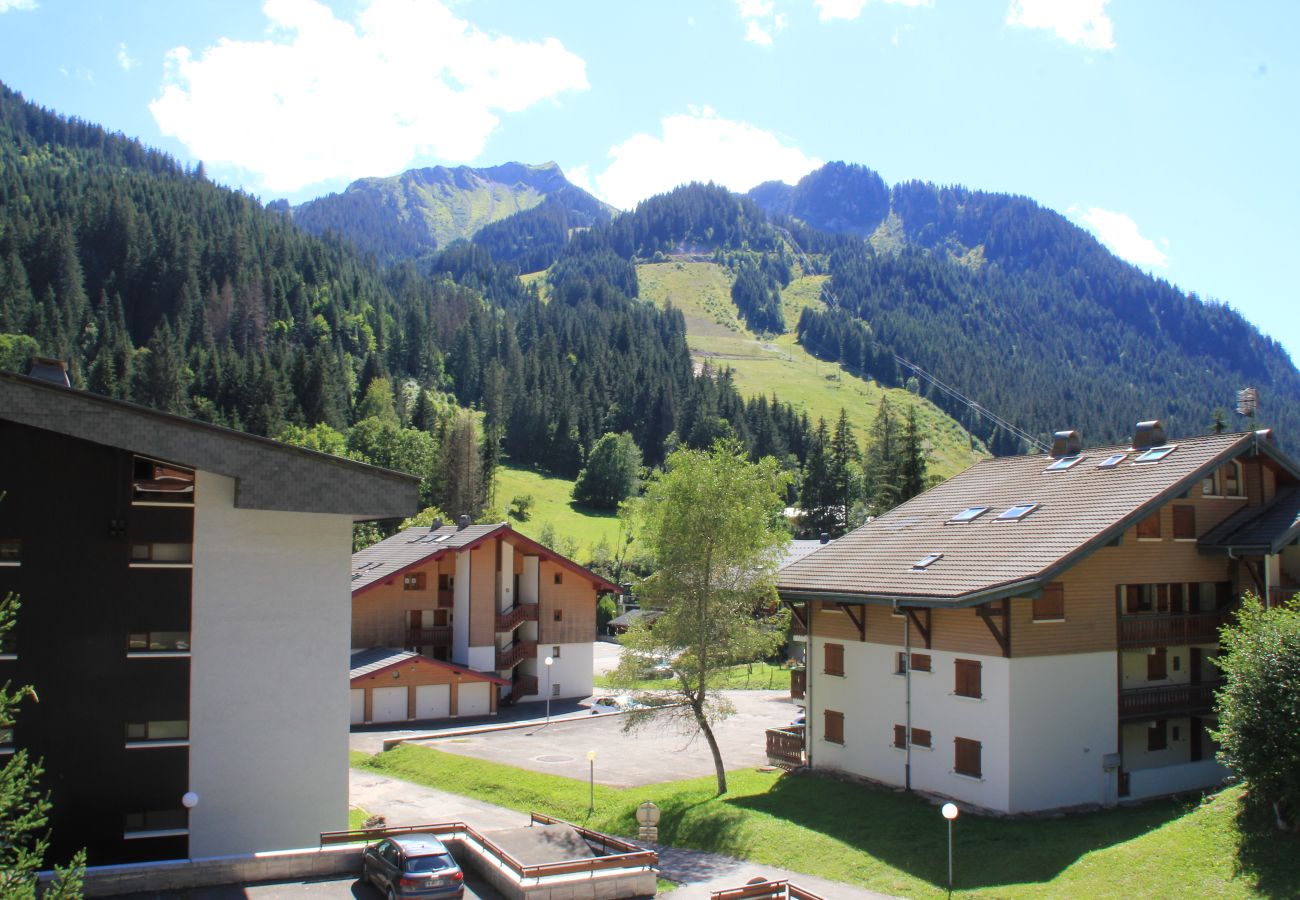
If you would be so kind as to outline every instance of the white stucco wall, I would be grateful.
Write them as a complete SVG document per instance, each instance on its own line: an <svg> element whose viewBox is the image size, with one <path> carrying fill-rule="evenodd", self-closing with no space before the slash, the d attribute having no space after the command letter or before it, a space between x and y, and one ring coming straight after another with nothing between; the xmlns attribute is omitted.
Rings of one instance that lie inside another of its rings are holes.
<svg viewBox="0 0 1300 900"><path fill-rule="evenodd" d="M347 587L351 555L351 521L347 516L234 509L234 479L199 471L196 484L192 618L190 787L201 799L190 815L190 853L194 858L317 845L320 831L345 828L348 797L347 761L349 706L347 651L350 641L351 598Z"/></svg>
<svg viewBox="0 0 1300 900"><path fill-rule="evenodd" d="M498 576L498 590L497 607L499 611L506 611L515 605L514 586L514 547L507 541L500 541L500 568Z"/></svg>
<svg viewBox="0 0 1300 900"><path fill-rule="evenodd" d="M1118 789L1118 772L1107 773L1103 766L1103 756L1119 751L1115 653L1100 652L1011 659L1010 745L1011 749L1011 813L1115 801Z"/></svg>
<svg viewBox="0 0 1300 900"><path fill-rule="evenodd" d="M594 687L593 675L594 663L594 652L592 643L560 644L560 656L553 659L550 675L551 684L560 686L559 698L585 698L592 694ZM552 654L555 645L538 645L538 655L535 663L538 680L538 693L534 695L524 695L520 700L545 700L547 695L547 672L543 660ZM531 673L530 667L524 663L524 673Z"/></svg>
<svg viewBox="0 0 1300 900"><path fill-rule="evenodd" d="M469 661L470 582L470 559L472 551L456 553L453 593L452 642L452 660L459 664L473 666Z"/></svg>
<svg viewBox="0 0 1300 900"><path fill-rule="evenodd" d="M1127 690L1148 687L1188 683L1190 679L1189 663L1190 649L1186 646L1171 646L1166 649L1166 679L1148 680L1148 653L1143 650L1129 650L1121 652L1121 663L1123 678L1122 687ZM1203 671L1203 677L1210 677L1216 669L1208 673Z"/></svg>

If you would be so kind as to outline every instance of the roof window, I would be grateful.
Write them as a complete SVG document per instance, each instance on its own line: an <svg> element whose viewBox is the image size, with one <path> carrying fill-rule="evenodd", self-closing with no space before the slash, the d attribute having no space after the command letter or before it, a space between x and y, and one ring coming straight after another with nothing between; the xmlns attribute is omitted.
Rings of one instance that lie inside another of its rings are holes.
<svg viewBox="0 0 1300 900"><path fill-rule="evenodd" d="M943 557L943 553L931 553L917 561L912 566L913 571L921 570L925 569Z"/></svg>
<svg viewBox="0 0 1300 900"><path fill-rule="evenodd" d="M951 523L964 523L969 522L977 518L988 510L988 506L973 506L965 509L953 516L949 521Z"/></svg>
<svg viewBox="0 0 1300 900"><path fill-rule="evenodd" d="M996 520L1003 521L1017 521L1022 519L1038 507L1036 503L1014 505L998 515Z"/></svg>
<svg viewBox="0 0 1300 900"><path fill-rule="evenodd" d="M1177 445L1171 444L1150 448L1137 457L1133 462L1137 463L1156 462L1162 460L1169 455L1176 449Z"/></svg>
<svg viewBox="0 0 1300 900"><path fill-rule="evenodd" d="M1076 455L1064 457L1058 459L1047 467L1046 471L1061 471L1069 469L1081 462L1085 457L1076 454Z"/></svg>
<svg viewBox="0 0 1300 900"><path fill-rule="evenodd" d="M1127 453L1118 453L1110 456L1098 463L1097 468L1102 469L1110 469L1114 468L1127 457Z"/></svg>

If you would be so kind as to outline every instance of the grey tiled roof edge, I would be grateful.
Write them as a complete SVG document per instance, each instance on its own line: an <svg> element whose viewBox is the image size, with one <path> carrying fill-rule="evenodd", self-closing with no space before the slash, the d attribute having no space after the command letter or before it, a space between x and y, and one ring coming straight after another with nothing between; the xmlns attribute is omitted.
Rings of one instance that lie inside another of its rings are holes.
<svg viewBox="0 0 1300 900"><path fill-rule="evenodd" d="M305 449L118 400L11 373L0 373L0 418L237 479L235 506L239 508L348 515L357 520L408 516L418 511L418 477Z"/></svg>

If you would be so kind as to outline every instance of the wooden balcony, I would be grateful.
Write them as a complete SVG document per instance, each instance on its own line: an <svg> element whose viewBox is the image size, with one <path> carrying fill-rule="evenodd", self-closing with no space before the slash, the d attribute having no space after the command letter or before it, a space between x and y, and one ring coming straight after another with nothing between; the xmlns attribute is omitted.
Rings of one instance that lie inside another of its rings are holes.
<svg viewBox="0 0 1300 900"><path fill-rule="evenodd" d="M1126 648L1218 643L1218 629L1226 622L1228 614L1225 610L1171 615L1164 614L1121 616L1119 620L1119 648Z"/></svg>
<svg viewBox="0 0 1300 900"><path fill-rule="evenodd" d="M1223 685L1221 680L1207 682L1166 685L1125 690L1120 691L1120 721L1167 718L1209 714L1214 708L1214 692Z"/></svg>
<svg viewBox="0 0 1300 900"><path fill-rule="evenodd" d="M437 593L437 604L438 608L446 609L450 609L454 607L454 598L453 591L448 589L439 589Z"/></svg>
<svg viewBox="0 0 1300 900"><path fill-rule="evenodd" d="M525 696L534 695L538 694L539 684L538 676L533 675L523 675L515 677L512 683L511 697L516 700Z"/></svg>
<svg viewBox="0 0 1300 900"><path fill-rule="evenodd" d="M431 627L413 628L407 628L405 647L450 647L452 642L452 626L429 626Z"/></svg>
<svg viewBox="0 0 1300 900"><path fill-rule="evenodd" d="M507 633L511 632L525 622L538 622L538 604L532 603L530 604L517 604L507 611L500 613L496 616L496 633Z"/></svg>
<svg viewBox="0 0 1300 900"><path fill-rule="evenodd" d="M793 725L779 728L766 729L766 752L771 765L789 769L799 768L805 764L804 747L804 725Z"/></svg>
<svg viewBox="0 0 1300 900"><path fill-rule="evenodd" d="M805 668L795 668L791 670L791 684L790 695L792 700L801 700L805 698L807 673Z"/></svg>
<svg viewBox="0 0 1300 900"><path fill-rule="evenodd" d="M517 641L506 647L498 649L496 653L496 669L500 671L510 669L526 659L535 658L537 654L537 641Z"/></svg>

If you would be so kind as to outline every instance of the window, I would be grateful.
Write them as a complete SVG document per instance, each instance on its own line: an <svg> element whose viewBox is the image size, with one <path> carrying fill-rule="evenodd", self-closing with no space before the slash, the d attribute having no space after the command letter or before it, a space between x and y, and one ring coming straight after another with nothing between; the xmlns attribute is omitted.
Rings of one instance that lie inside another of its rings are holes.
<svg viewBox="0 0 1300 900"><path fill-rule="evenodd" d="M975 778L982 778L981 754L982 746L979 741L958 737L954 739L954 771L959 774Z"/></svg>
<svg viewBox="0 0 1300 900"><path fill-rule="evenodd" d="M1166 445L1152 448L1151 448L1142 453L1135 459L1135 463L1140 463L1157 462L1164 459L1174 451L1177 445Z"/></svg>
<svg viewBox="0 0 1300 900"><path fill-rule="evenodd" d="M1127 453L1120 453L1109 456L1098 464L1097 468L1102 469L1112 469L1118 466L1126 457Z"/></svg>
<svg viewBox="0 0 1300 900"><path fill-rule="evenodd" d="M1244 496L1242 489L1241 464L1234 461L1225 466L1221 471L1223 486L1223 496L1238 497Z"/></svg>
<svg viewBox="0 0 1300 900"><path fill-rule="evenodd" d="M553 611L553 621L558 622L563 622L563 609L558 608Z"/></svg>
<svg viewBox="0 0 1300 900"><path fill-rule="evenodd" d="M1148 752L1161 751L1167 749L1168 744L1167 735L1167 724L1165 720L1157 720L1151 724L1147 732L1147 748Z"/></svg>
<svg viewBox="0 0 1300 900"><path fill-rule="evenodd" d="M1139 540L1161 540L1161 525L1159 512L1158 511L1148 516L1137 524L1136 531L1136 535Z"/></svg>
<svg viewBox="0 0 1300 900"><path fill-rule="evenodd" d="M125 725L125 736L128 744L137 743L171 741L184 741L188 739L188 722L184 720L157 720L145 722L130 722Z"/></svg>
<svg viewBox="0 0 1300 900"><path fill-rule="evenodd" d="M559 585L563 583L563 574L558 572L554 574L554 584Z"/></svg>
<svg viewBox="0 0 1300 900"><path fill-rule="evenodd" d="M452 590L454 585L454 576L447 574L439 574L438 579L438 590L443 591Z"/></svg>
<svg viewBox="0 0 1300 900"><path fill-rule="evenodd" d="M131 548L131 563L164 564L189 564L192 560L192 545L177 543L132 543Z"/></svg>
<svg viewBox="0 0 1300 900"><path fill-rule="evenodd" d="M913 727L911 733L912 745L926 748L931 748L931 733L929 730Z"/></svg>
<svg viewBox="0 0 1300 900"><path fill-rule="evenodd" d="M1045 471L1049 472L1056 471L1063 471L1069 469L1083 461L1084 457L1080 455L1074 455L1060 458L1047 467Z"/></svg>
<svg viewBox="0 0 1300 900"><path fill-rule="evenodd" d="M967 508L953 516L949 521L951 523L963 523L972 521L977 518L988 510L988 506L975 506Z"/></svg>
<svg viewBox="0 0 1300 900"><path fill-rule="evenodd" d="M1165 648L1161 647L1147 654L1147 681L1164 680L1168 679L1167 662L1167 652Z"/></svg>
<svg viewBox="0 0 1300 900"><path fill-rule="evenodd" d="M124 827L125 837L146 836L157 833L169 834L186 831L188 826L186 809L158 810L143 812L127 813L124 817Z"/></svg>
<svg viewBox="0 0 1300 900"><path fill-rule="evenodd" d="M561 656L561 645L553 645L552 659L559 659Z"/></svg>
<svg viewBox="0 0 1300 900"><path fill-rule="evenodd" d="M920 570L925 569L943 557L943 553L931 553L917 561L912 566L912 570Z"/></svg>
<svg viewBox="0 0 1300 900"><path fill-rule="evenodd" d="M1062 582L1052 582L1044 585L1041 595L1033 599L1032 617L1035 622L1050 621L1060 621L1065 619L1064 604L1064 588Z"/></svg>
<svg viewBox="0 0 1300 900"><path fill-rule="evenodd" d="M911 653L911 665L913 671L922 672L931 672L931 657L927 654ZM896 672L901 675L907 671L907 656L905 652L901 651L897 653L896 662Z"/></svg>
<svg viewBox="0 0 1300 900"><path fill-rule="evenodd" d="M1022 519L1038 507L1038 504L1031 503L1027 504L1019 504L1011 507L1001 513L997 517L997 521L1017 521Z"/></svg>
<svg viewBox="0 0 1300 900"><path fill-rule="evenodd" d="M407 591L422 591L426 589L426 573L420 572L416 573L410 573L403 576L403 589Z"/></svg>
<svg viewBox="0 0 1300 900"><path fill-rule="evenodd" d="M1196 540L1195 507L1188 505L1174 505L1172 509L1173 517L1173 536L1175 540Z"/></svg>
<svg viewBox="0 0 1300 900"><path fill-rule="evenodd" d="M955 677L955 693L959 696L978 698L982 697L981 674L981 663L977 661L958 659L954 661Z"/></svg>
<svg viewBox="0 0 1300 900"><path fill-rule="evenodd" d="M893 746L898 749L905 749L906 745L906 726L895 724L894 730Z"/></svg>
<svg viewBox="0 0 1300 900"><path fill-rule="evenodd" d="M552 685L551 690L551 697L559 697L561 692L561 685L558 683Z"/></svg>
<svg viewBox="0 0 1300 900"><path fill-rule="evenodd" d="M160 652L183 651L190 651L190 633L186 631L158 631L156 632L133 632L128 635L128 655Z"/></svg>
<svg viewBox="0 0 1300 900"><path fill-rule="evenodd" d="M6 565L15 566L20 564L21 558L21 540L17 539L0 539L0 565Z"/></svg>
<svg viewBox="0 0 1300 900"><path fill-rule="evenodd" d="M194 497L195 474L192 470L171 464L136 456L133 462L132 485L133 489L132 502L143 505L166 504L181 504L192 505Z"/></svg>
<svg viewBox="0 0 1300 900"><path fill-rule="evenodd" d="M824 674L838 676L844 676L844 648L842 644L828 643L824 645Z"/></svg>
<svg viewBox="0 0 1300 900"><path fill-rule="evenodd" d="M824 711L824 737L825 741L844 745L844 718L843 713L829 709Z"/></svg>

